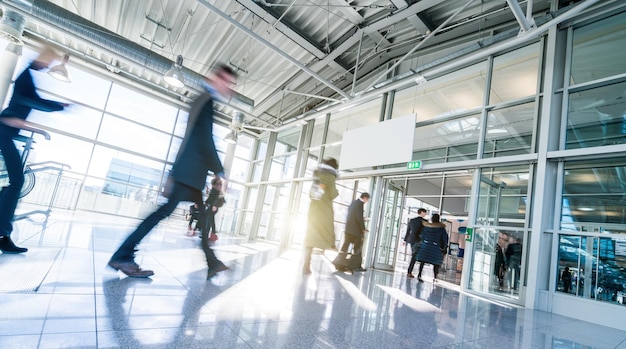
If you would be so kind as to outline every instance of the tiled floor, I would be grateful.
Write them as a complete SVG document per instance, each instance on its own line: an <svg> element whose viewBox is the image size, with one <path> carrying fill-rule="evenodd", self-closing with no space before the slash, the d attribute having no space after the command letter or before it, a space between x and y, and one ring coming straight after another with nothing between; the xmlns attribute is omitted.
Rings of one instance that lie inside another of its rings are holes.
<svg viewBox="0 0 626 349"><path fill-rule="evenodd" d="M72 216L54 212L47 222L23 220L18 222L13 238L31 250L23 256L0 255L0 285L13 280L11 287L24 289L0 292L0 348L378 348L626 348L626 332L600 326L574 319L495 303L459 292L453 284L445 282L431 284L429 276L424 283L405 278L403 270L393 273L371 270L353 275L334 272L329 260L332 254L314 256L313 275L301 276L299 251L289 251L279 254L273 244L221 237L215 248L216 253L231 269L208 281L198 238L185 236L184 222L164 224L150 234L143 243L137 260L142 267L155 270L156 275L149 279L126 278L105 268L106 262L119 243L138 222L81 213ZM38 290L31 290L34 280Z"/></svg>

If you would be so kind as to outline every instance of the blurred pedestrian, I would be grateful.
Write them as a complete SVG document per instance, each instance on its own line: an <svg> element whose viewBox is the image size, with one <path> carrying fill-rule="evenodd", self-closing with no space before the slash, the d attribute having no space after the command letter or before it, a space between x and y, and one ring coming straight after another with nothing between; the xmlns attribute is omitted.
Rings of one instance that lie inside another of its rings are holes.
<svg viewBox="0 0 626 349"><path fill-rule="evenodd" d="M24 130L42 134L48 141L50 137L48 133L33 126L26 120L32 109L40 110L46 112L61 111L69 104L40 98L36 90L31 71L37 71L47 68L55 60L59 58L52 48L46 46L35 60L18 76L14 83L13 92L8 107L0 113L0 151L4 159L6 169L9 179L9 185L3 188L0 194L0 249L4 253L26 253L27 248L19 247L15 245L10 236L13 229L13 221L21 190L24 183L24 166L20 154L12 139L18 135L20 130Z"/></svg>
<svg viewBox="0 0 626 349"><path fill-rule="evenodd" d="M186 132L179 151L164 189L164 196L168 198L167 202L161 206L141 223L127 238L113 255L107 265L116 270L120 270L127 275L133 277L148 277L154 275L154 271L141 269L134 259L137 246L146 235L163 219L169 216L181 201L190 201L197 204L200 209L200 217L199 221L202 232L202 247L207 261L208 269L207 280L217 273L228 269L215 255L209 245L208 234L205 227L206 211L202 198L202 192L206 184L206 179L209 171L225 181L224 169L217 153L213 138L214 104L215 99L223 99L232 93L232 87L235 83L236 73L227 65L220 64L214 69L211 77L205 87L206 92L196 98L189 113L189 117Z"/></svg>
<svg viewBox="0 0 626 349"><path fill-rule="evenodd" d="M314 179L310 194L311 200L308 213L308 218L307 227L304 245L304 257L303 274L306 275L311 273L310 265L313 248L328 249L336 249L335 243L334 218L333 200L339 195L335 184L338 174L338 161L332 157L324 160L313 173Z"/></svg>

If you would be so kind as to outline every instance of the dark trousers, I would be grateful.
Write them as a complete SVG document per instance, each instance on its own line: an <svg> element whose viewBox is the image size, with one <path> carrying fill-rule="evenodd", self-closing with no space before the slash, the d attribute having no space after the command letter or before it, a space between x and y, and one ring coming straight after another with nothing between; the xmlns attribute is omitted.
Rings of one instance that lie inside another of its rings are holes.
<svg viewBox="0 0 626 349"><path fill-rule="evenodd" d="M20 154L13 141L12 137L0 132L0 150L3 156L10 183L7 187L3 188L0 194L0 236L10 236L13 229L12 224L15 212L19 199L20 192L24 183L24 178L23 167Z"/></svg>
<svg viewBox="0 0 626 349"><path fill-rule="evenodd" d="M215 225L215 216L218 211L218 210L214 211L212 210L213 206L207 206L206 209L206 214L203 226L205 231L209 232L213 232L215 234L217 233ZM200 222L200 221L196 225L197 227Z"/></svg>
<svg viewBox="0 0 626 349"><path fill-rule="evenodd" d="M346 253L348 250L350 243L351 245L352 243L353 247L354 254L358 254L361 252L363 244L363 237L361 236L357 236L348 234L344 234L344 241L341 247L340 251Z"/></svg>
<svg viewBox="0 0 626 349"><path fill-rule="evenodd" d="M180 189L181 184L175 184L169 199L166 203L161 206L153 213L146 218L127 238L113 255L110 260L123 261L132 261L134 258L134 254L136 247L147 234L162 220L170 215L181 201L188 201L189 188ZM218 260L210 246L206 229L202 229L202 248L204 252L209 269L219 267L223 263ZM205 227L204 223L206 219L206 210L203 204L201 191L199 190L194 195L194 202L198 204L199 210L199 227Z"/></svg>
<svg viewBox="0 0 626 349"><path fill-rule="evenodd" d="M438 278L437 277L440 267L440 265L434 264L433 265L434 278ZM420 279L421 277L424 265L424 262L420 261L418 276Z"/></svg>
<svg viewBox="0 0 626 349"><path fill-rule="evenodd" d="M196 226L197 229L198 227L198 215L196 214L192 214L190 217L188 226L190 230L192 227L192 225L194 221L197 221Z"/></svg>
<svg viewBox="0 0 626 349"><path fill-rule="evenodd" d="M417 257L417 256L421 242L418 242L411 244L412 254L411 260L408 268L407 273L412 273L413 270L416 263Z"/></svg>

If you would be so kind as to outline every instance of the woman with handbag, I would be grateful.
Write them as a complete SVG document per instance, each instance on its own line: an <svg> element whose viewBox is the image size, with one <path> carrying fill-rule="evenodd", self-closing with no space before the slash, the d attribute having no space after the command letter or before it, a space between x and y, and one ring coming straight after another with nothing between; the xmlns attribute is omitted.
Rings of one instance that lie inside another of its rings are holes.
<svg viewBox="0 0 626 349"><path fill-rule="evenodd" d="M323 161L313 173L314 181L310 193L311 202L309 207L308 216L307 228L304 246L304 256L303 275L307 275L311 273L310 265L313 248L330 249L336 249L335 241L333 200L338 196L338 191L335 184L337 176L338 162L333 158L323 159Z"/></svg>
<svg viewBox="0 0 626 349"><path fill-rule="evenodd" d="M445 228L445 224L440 222L440 216L437 214L433 214L431 218L431 223L425 222L423 224L423 229L421 235L422 241L420 249L417 256L417 259L420 263L419 268L418 281L423 283L422 274L424 263L433 264L434 274L433 282L436 282L437 275L441 264L443 263L443 257L446 252L448 241L448 236Z"/></svg>

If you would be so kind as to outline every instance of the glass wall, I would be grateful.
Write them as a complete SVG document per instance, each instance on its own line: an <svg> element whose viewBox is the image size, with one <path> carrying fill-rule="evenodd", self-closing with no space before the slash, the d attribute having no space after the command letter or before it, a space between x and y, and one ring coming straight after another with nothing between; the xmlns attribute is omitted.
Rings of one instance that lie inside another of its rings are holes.
<svg viewBox="0 0 626 349"><path fill-rule="evenodd" d="M490 61L482 62L396 93L394 99L393 116L417 113L417 126L415 131L413 160L421 160L423 165L535 153L533 132L537 124L538 118L537 106L541 43L536 42L495 57ZM489 66L491 66L491 80L487 79ZM484 92L488 90L488 103ZM479 153L481 141L483 150Z"/></svg>
<svg viewBox="0 0 626 349"><path fill-rule="evenodd" d="M626 213L624 209L626 162L609 159L590 161L575 161L567 162L564 167L564 175L561 217L561 233L559 237L559 251L556 290L562 292L589 299L624 304L623 292L626 287Z"/></svg>
<svg viewBox="0 0 626 349"><path fill-rule="evenodd" d="M626 59L626 52L616 47L623 47L626 43L626 13L621 13L597 22L574 29L573 33L570 70L567 133L565 137L566 149L582 148L626 143L626 127L624 122L626 117L626 84L622 75L626 72L626 67L623 63Z"/></svg>
<svg viewBox="0 0 626 349"><path fill-rule="evenodd" d="M28 162L34 171L36 181L32 191L20 201L20 205L48 205L53 198L54 188L58 189L53 205L59 208L87 210L131 217L143 218L164 200L160 195L161 189L177 153L186 127L187 113L182 106L163 98L126 87L123 83L102 77L78 66L70 66L74 82L67 84L51 78L45 71L32 71L38 91L42 97L71 103L63 112L46 113L35 110L29 115L29 121L49 132L52 138L48 141L34 135L35 145L29 155ZM241 193L241 185L246 179L252 141L251 137L240 137L240 144L236 147L225 206L218 215L218 228L222 232L234 232L234 208L238 204ZM16 68L15 75L20 74L38 53L25 46L23 55ZM229 129L216 123L214 130L219 154L223 161L226 147L221 138ZM188 203L182 203L172 217L183 222L184 213L189 207ZM29 137L31 133L22 131L22 135Z"/></svg>
<svg viewBox="0 0 626 349"><path fill-rule="evenodd" d="M596 155L590 160L565 159L561 174L563 178L558 244L558 264L555 268L555 292L592 300L623 305L626 282L626 213L624 209L624 198L626 178L626 163L620 153L612 154L599 150L589 149ZM573 29L568 39L571 43L569 77L565 86L567 129L564 139L565 149L589 148L620 145L626 143L624 120L626 116L626 84L624 80L626 52L617 48L626 44L626 13L619 13L595 22L589 21Z"/></svg>
<svg viewBox="0 0 626 349"><path fill-rule="evenodd" d="M513 299L520 299L520 288L525 285L524 278L526 267L527 244L531 223L528 218L527 210L529 195L530 166L520 166L482 169L481 174L476 216L476 222L474 234L473 253L468 288L478 291L490 293Z"/></svg>

